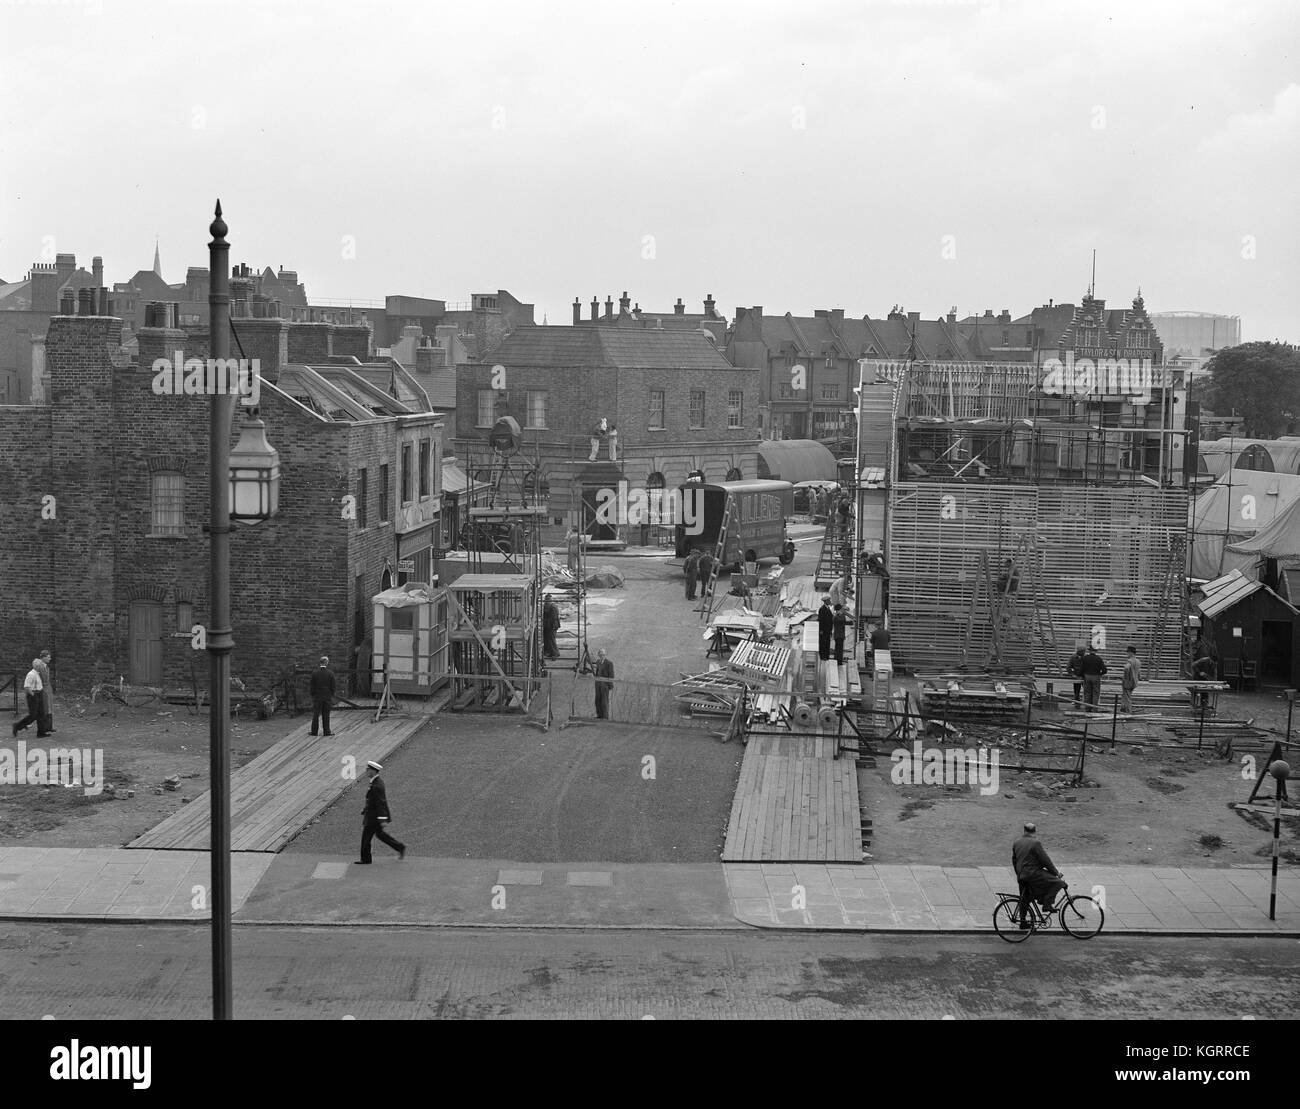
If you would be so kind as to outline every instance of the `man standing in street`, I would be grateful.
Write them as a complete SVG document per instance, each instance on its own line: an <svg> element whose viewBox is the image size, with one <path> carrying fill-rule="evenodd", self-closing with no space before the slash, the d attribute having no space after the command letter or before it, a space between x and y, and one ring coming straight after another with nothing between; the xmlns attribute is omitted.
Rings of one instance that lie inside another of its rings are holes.
<svg viewBox="0 0 1300 1109"><path fill-rule="evenodd" d="M376 838L398 852L399 860L405 857L406 845L390 836L383 827L392 820L386 797L386 787L381 776L382 765L374 761L368 761L367 766L369 781L363 813L363 831L360 864L372 864L371 839Z"/></svg>
<svg viewBox="0 0 1300 1109"><path fill-rule="evenodd" d="M558 607L552 597L547 596L544 603L543 614L543 653L546 658L553 660L559 657L557 642L557 634L561 623Z"/></svg>
<svg viewBox="0 0 1300 1109"><path fill-rule="evenodd" d="M53 688L49 666L51 659L51 652L46 648L32 664L42 679L42 702L41 717L38 721L38 736L45 736L54 732L52 717L52 708Z"/></svg>
<svg viewBox="0 0 1300 1109"><path fill-rule="evenodd" d="M829 660L832 635L834 624L834 614L830 604L829 595L822 597L822 603L817 613L818 625L818 651L820 661Z"/></svg>
<svg viewBox="0 0 1300 1109"><path fill-rule="evenodd" d="M597 717L601 719L607 719L609 712L609 703L615 674L612 662L606 655L605 650L601 647L598 651L595 669L595 701Z"/></svg>
<svg viewBox="0 0 1300 1109"><path fill-rule="evenodd" d="M1094 647L1090 645L1080 665L1084 687L1085 712L1096 712L1099 704L1101 685L1101 679L1108 671L1103 659L1097 653Z"/></svg>
<svg viewBox="0 0 1300 1109"><path fill-rule="evenodd" d="M685 580L685 596L688 601L694 600L696 595L696 589L698 568L702 553L696 548L692 548L685 560L683 569Z"/></svg>
<svg viewBox="0 0 1300 1109"><path fill-rule="evenodd" d="M1068 671L1074 679L1073 686L1073 707L1077 709L1082 706L1083 680L1083 671L1082 667L1085 656L1085 648L1080 644L1075 653L1069 660L1067 666Z"/></svg>
<svg viewBox="0 0 1300 1109"><path fill-rule="evenodd" d="M1122 694L1121 699L1121 711L1128 715L1133 714L1133 703L1132 696L1137 687L1141 677L1140 664L1137 655L1137 647L1130 645L1127 649L1127 656L1121 681Z"/></svg>
<svg viewBox="0 0 1300 1109"><path fill-rule="evenodd" d="M1038 900L1044 911L1050 910L1058 891L1068 887L1059 871L1054 865L1036 835L1036 824L1025 823L1021 837L1014 841L1012 852L1013 869L1021 885L1021 929L1029 929L1029 924L1025 918L1028 908L1028 899L1032 897Z"/></svg>
<svg viewBox="0 0 1300 1109"><path fill-rule="evenodd" d="M844 660L843 654L848 618L844 606L840 604L835 604L832 622L833 626L834 656L837 664L842 664Z"/></svg>
<svg viewBox="0 0 1300 1109"><path fill-rule="evenodd" d="M580 534L576 526L571 526L566 536L567 567L570 572L577 575L579 571L580 553Z"/></svg>
<svg viewBox="0 0 1300 1109"><path fill-rule="evenodd" d="M332 735L330 728L330 707L335 694L335 677L328 668L329 658L322 656L317 669L313 671L310 680L310 693L313 705L313 713L310 731L311 736L318 736L318 725L323 722L323 735L328 736Z"/></svg>
<svg viewBox="0 0 1300 1109"><path fill-rule="evenodd" d="M714 558L707 551L702 553L697 568L697 580L702 598L707 594L708 583L714 564Z"/></svg>
<svg viewBox="0 0 1300 1109"><path fill-rule="evenodd" d="M42 684L39 672L33 667L26 675L23 686L26 699L27 714L23 719L12 724L12 730L14 737L32 723L38 723L38 734L44 734L40 732L40 724L42 708Z"/></svg>

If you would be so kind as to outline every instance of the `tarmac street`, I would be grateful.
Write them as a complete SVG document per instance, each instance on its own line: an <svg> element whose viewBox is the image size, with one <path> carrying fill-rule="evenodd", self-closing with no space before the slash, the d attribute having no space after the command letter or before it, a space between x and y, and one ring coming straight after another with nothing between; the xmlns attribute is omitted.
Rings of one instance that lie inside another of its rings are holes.
<svg viewBox="0 0 1300 1109"><path fill-rule="evenodd" d="M1274 941L1129 937L1083 943L1047 936L1013 948L990 936L862 936L752 932L445 930L244 928L234 931L235 1016L256 1019L598 1018L603 1019L1058 1019L1283 1019L1294 1016L1300 963ZM207 933L193 926L0 924L0 987L4 1017L17 1018L204 1019L210 1014Z"/></svg>

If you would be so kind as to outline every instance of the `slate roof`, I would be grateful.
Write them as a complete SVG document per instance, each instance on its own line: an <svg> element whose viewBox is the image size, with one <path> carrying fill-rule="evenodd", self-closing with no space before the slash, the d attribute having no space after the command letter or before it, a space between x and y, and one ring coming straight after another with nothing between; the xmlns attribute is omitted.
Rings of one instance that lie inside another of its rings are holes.
<svg viewBox="0 0 1300 1109"><path fill-rule="evenodd" d="M734 369L721 352L700 332L688 331L588 326L536 326L518 329L505 338L484 361L488 364L565 368L678 369L690 370Z"/></svg>
<svg viewBox="0 0 1300 1109"><path fill-rule="evenodd" d="M794 356L815 359L827 357L855 359L862 357L885 358L905 358L912 344L912 324L906 319L877 319L845 317L837 327L829 316L795 316L788 313L783 316L764 316L762 320L762 341L772 353L786 352ZM916 324L917 359L975 361L970 347L954 326L940 320L918 320Z"/></svg>

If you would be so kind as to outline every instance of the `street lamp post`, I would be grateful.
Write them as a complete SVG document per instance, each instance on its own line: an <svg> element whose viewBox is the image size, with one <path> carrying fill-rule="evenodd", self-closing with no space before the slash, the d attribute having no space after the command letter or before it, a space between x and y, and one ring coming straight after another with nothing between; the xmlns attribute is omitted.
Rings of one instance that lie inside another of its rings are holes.
<svg viewBox="0 0 1300 1109"><path fill-rule="evenodd" d="M209 486L210 578L210 625L206 639L210 663L210 837L213 1019L233 1019L230 829L230 684L231 656L234 645L230 620L229 466L231 425L236 397L213 390L210 402ZM210 358L223 360L229 357L229 245L225 238L227 230L218 200L210 232L214 239L209 243L210 305Z"/></svg>
<svg viewBox="0 0 1300 1109"><path fill-rule="evenodd" d="M1268 767L1268 772L1273 776L1275 783L1275 810L1273 826L1272 861L1271 887L1269 919L1275 921L1276 900L1280 843L1280 828L1281 804L1285 789L1285 781L1289 777L1290 767L1285 760L1277 760Z"/></svg>

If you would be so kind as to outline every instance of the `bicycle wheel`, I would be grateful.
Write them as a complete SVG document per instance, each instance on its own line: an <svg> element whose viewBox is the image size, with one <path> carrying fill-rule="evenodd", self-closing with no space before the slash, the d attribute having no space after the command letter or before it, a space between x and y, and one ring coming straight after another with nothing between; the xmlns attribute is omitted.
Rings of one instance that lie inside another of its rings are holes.
<svg viewBox="0 0 1300 1109"><path fill-rule="evenodd" d="M993 921L996 933L1005 941L1011 943L1021 943L1035 931L1031 923L1031 928L1022 930L1018 922L1019 912L1019 901L1015 898L1006 898L999 903L993 915Z"/></svg>
<svg viewBox="0 0 1300 1109"><path fill-rule="evenodd" d="M1104 923L1104 911L1097 901L1086 895L1070 896L1059 909L1061 924L1068 933L1076 938L1083 939L1091 938L1100 932Z"/></svg>

